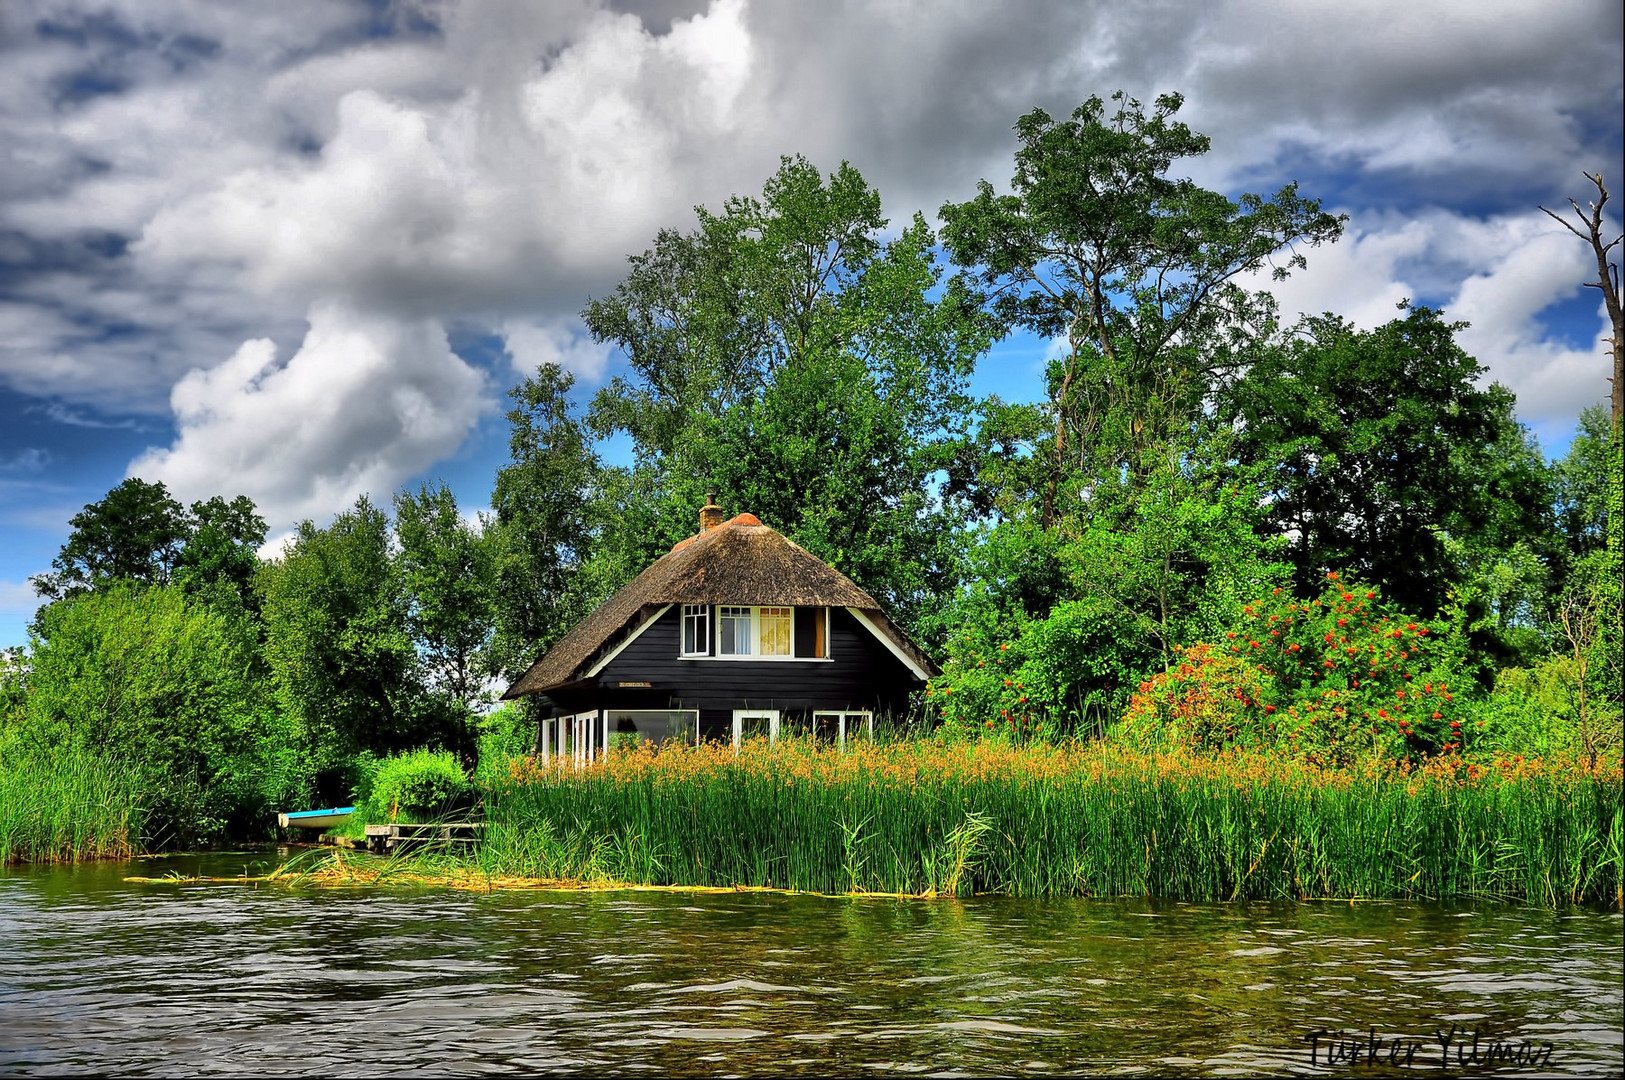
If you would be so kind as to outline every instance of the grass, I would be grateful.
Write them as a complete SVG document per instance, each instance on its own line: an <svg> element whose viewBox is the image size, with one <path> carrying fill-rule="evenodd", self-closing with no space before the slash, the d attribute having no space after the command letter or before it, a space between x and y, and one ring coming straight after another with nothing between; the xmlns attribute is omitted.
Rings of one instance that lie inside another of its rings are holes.
<svg viewBox="0 0 1625 1080"><path fill-rule="evenodd" d="M124 768L115 768L90 755L67 753L49 757L22 757L0 761L0 864L19 861L58 863L103 858L127 858L141 851L144 815L140 800L141 779Z"/></svg>
<svg viewBox="0 0 1625 1080"><path fill-rule="evenodd" d="M825 893L1147 896L1195 901L1316 898L1520 900L1549 907L1568 902L1622 903L1621 769L1585 770L1572 763L1510 763L1498 769L1443 762L1415 772L1388 764L1329 770L1271 758L1143 754L1104 748L905 742L835 753L797 739L776 744L620 752L589 768L521 762L489 798L487 839L476 858L480 873L533 880L789 889Z"/></svg>

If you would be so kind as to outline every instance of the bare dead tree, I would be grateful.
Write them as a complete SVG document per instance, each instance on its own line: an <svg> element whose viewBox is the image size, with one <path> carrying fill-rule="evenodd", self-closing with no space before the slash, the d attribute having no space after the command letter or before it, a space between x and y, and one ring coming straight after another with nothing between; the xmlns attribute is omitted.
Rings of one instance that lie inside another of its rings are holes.
<svg viewBox="0 0 1625 1080"><path fill-rule="evenodd" d="M1609 252L1621 243L1624 233L1605 243L1603 239L1604 214L1603 209L1609 197L1601 172L1596 174L1582 173L1599 191L1597 199L1589 203L1589 213L1572 198L1568 200L1584 229L1578 228L1567 219L1542 206L1543 211L1592 247L1597 261L1599 280L1585 284L1602 291L1612 326L1611 342L1613 366L1611 402L1613 426L1618 433L1625 410L1625 347L1625 317L1622 312L1619 290L1620 269L1618 263L1609 261Z"/></svg>

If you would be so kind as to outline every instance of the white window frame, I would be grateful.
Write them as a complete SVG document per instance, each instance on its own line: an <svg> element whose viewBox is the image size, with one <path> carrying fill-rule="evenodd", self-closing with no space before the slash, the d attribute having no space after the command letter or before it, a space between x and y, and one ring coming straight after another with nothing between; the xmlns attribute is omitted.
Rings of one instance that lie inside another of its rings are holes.
<svg viewBox="0 0 1625 1080"><path fill-rule="evenodd" d="M795 607L791 605L762 605L752 607L752 644L759 649L762 644L763 636L763 611L783 611L787 631L786 640L786 651L782 653L769 654L758 652L754 654L760 659L772 660L795 659Z"/></svg>
<svg viewBox="0 0 1625 1080"><path fill-rule="evenodd" d="M743 730L742 721L746 719L757 719L764 718L769 721L769 738L770 744L776 741L780 731L782 712L777 709L746 709L733 709L732 734L732 745L736 751L741 747Z"/></svg>
<svg viewBox="0 0 1625 1080"><path fill-rule="evenodd" d="M573 743L571 756L577 767L583 767L595 760L601 746L600 735L606 722L601 709L576 714L569 718Z"/></svg>
<svg viewBox="0 0 1625 1080"><path fill-rule="evenodd" d="M833 661L833 656L797 657L796 604L735 605L713 605L713 633L715 652L708 654L690 654L682 651L685 644L681 622L686 616L680 616L678 660L826 663ZM759 649L761 641L761 612L763 608L788 610L790 638L788 655L764 655L757 651L746 653L722 653L722 628L723 610L749 610L749 641L753 649ZM830 606L822 605L824 624L824 639L826 652L831 651Z"/></svg>
<svg viewBox="0 0 1625 1080"><path fill-rule="evenodd" d="M815 728L818 717L833 716L838 718L838 748L844 752L849 720L861 719L866 737L872 741L873 735L873 712L865 710L851 710L819 709L811 713Z"/></svg>
<svg viewBox="0 0 1625 1080"><path fill-rule="evenodd" d="M668 717L674 714L680 713L689 715L692 720L691 728L696 746L699 741L699 710L695 709L606 709L602 711L604 715L604 737L603 744L606 754L612 743L609 725L612 714L616 716L631 713L643 713Z"/></svg>
<svg viewBox="0 0 1625 1080"><path fill-rule="evenodd" d="M734 626L734 645L738 645L738 626L742 618L746 628L746 646L755 645L756 638L757 608L746 605L717 605L717 657L727 659L748 659L757 658L754 652L723 652L723 625L726 620ZM742 617L741 612L748 613Z"/></svg>
<svg viewBox="0 0 1625 1080"><path fill-rule="evenodd" d="M711 605L699 604L685 604L681 606L679 650L681 658L709 657L712 643L711 638L712 610ZM689 650L689 628L692 620L698 623L700 634L700 647L696 650Z"/></svg>

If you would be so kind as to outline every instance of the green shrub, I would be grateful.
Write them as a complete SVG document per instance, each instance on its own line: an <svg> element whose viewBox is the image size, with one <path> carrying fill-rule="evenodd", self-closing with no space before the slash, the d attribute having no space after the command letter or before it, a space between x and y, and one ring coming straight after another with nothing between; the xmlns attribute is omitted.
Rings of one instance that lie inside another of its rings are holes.
<svg viewBox="0 0 1625 1080"><path fill-rule="evenodd" d="M535 733L535 721L517 704L506 704L477 720L478 748L475 782L482 787L488 787L505 775L510 762L527 755L531 748Z"/></svg>
<svg viewBox="0 0 1625 1080"><path fill-rule="evenodd" d="M40 614L26 675L26 699L8 690L7 736L20 753L46 758L64 754L87 756L144 776L144 804L152 844L188 844L264 827L273 801L285 795L262 787L268 777L281 787L298 786L296 771L269 765L291 734L279 725L256 659L255 630L246 615L188 596L181 587L117 583L97 592L54 603Z"/></svg>
<svg viewBox="0 0 1625 1080"><path fill-rule="evenodd" d="M1155 647L1148 641L1133 642L1104 604L1091 600L1059 603L1045 618L1028 620L1012 630L975 626L951 639L943 673L926 689L930 716L958 735L1011 736L1019 741L1037 735L1052 736L1073 730L1081 723L1091 730L1090 720L1120 712L1127 692L1156 661Z"/></svg>
<svg viewBox="0 0 1625 1080"><path fill-rule="evenodd" d="M372 821L430 820L457 809L470 792L469 780L454 755L446 751L419 749L385 759L378 763L359 809Z"/></svg>
<svg viewBox="0 0 1625 1080"><path fill-rule="evenodd" d="M1592 738L1588 744L1580 714L1581 703L1586 701L1579 662L1574 656L1551 655L1526 668L1509 668L1497 673L1494 691L1473 705L1467 726L1472 735L1472 747L1482 755L1547 757L1558 754L1585 755L1596 745L1605 753L1618 753L1618 717L1591 718ZM1597 738L1597 729L1612 727L1612 739ZM1601 711L1593 698L1587 705L1594 714Z"/></svg>

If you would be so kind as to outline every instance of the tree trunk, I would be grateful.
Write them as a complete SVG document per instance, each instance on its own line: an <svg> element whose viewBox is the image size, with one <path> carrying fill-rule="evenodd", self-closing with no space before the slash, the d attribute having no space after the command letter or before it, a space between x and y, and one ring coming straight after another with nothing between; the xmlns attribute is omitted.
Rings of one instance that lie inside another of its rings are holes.
<svg viewBox="0 0 1625 1080"><path fill-rule="evenodd" d="M1598 198L1589 204L1589 214L1573 199L1568 200L1584 227L1583 231L1547 208L1540 208L1578 237L1591 245L1597 262L1598 280L1585 285L1601 290L1612 327L1611 345L1613 372L1611 378L1611 416L1614 429L1618 431L1625 413L1625 319L1620 302L1618 266L1609 262L1609 252L1622 241L1620 235L1605 243L1602 234L1604 219L1603 208L1608 200L1609 194L1600 172L1596 174L1582 174L1598 188Z"/></svg>

